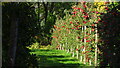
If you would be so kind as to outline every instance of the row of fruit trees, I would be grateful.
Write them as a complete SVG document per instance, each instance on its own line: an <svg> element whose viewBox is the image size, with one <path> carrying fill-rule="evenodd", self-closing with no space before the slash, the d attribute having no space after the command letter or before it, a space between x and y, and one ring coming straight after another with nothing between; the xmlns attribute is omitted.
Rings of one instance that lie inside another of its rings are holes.
<svg viewBox="0 0 120 68"><path fill-rule="evenodd" d="M76 5L72 6L72 10L65 10L66 16L64 18L60 19L57 20L54 26L53 33L52 38L53 36L52 43L53 47L62 50L64 50L72 54L72 57L75 57L85 64L91 65L95 65L95 66L99 65L100 61L100 56L99 56L102 52L100 51L98 46L102 46L101 38L100 38L98 30L98 26L102 25L106 25L106 22L101 20L104 14L108 13L111 8L112 7L108 7L113 3L109 2L79 2L78 5Z"/></svg>

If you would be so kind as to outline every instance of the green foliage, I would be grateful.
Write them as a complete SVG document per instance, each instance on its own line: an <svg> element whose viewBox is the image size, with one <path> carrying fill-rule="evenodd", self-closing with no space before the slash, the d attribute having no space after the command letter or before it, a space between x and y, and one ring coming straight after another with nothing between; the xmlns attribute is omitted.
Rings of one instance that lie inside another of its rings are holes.
<svg viewBox="0 0 120 68"><path fill-rule="evenodd" d="M34 37L35 33L36 35L35 27L37 27L37 24L34 23L36 22L35 15L36 15L34 11L33 9L32 11L33 3L19 3L15 2L17 3L2 3L3 15L2 19L3 31L2 35L3 39L3 53L4 53L3 57L2 61L3 59L3 67L5 67L9 64L7 64L8 62L8 52L10 51L8 51L11 45L10 46L11 41L10 37L11 31L11 24L15 22L12 21L17 19L16 18L18 19L18 29L17 44L16 58L15 63L17 63L16 66L21 66L21 65L26 67L30 65L28 64L32 64L32 63L28 61L35 61L33 60L29 59L33 57L29 54L29 50L25 47L33 43L35 38ZM22 59L22 63L21 61ZM13 17L14 16L16 17ZM14 18L16 19L13 19Z"/></svg>
<svg viewBox="0 0 120 68"><path fill-rule="evenodd" d="M37 42L35 43L34 43L31 45L26 48L33 49L39 49L40 47L39 43Z"/></svg>
<svg viewBox="0 0 120 68"><path fill-rule="evenodd" d="M67 11L65 11L66 15L63 19L57 20L55 25L54 26L53 36L52 45L55 47L61 46L66 49L70 49L72 48L74 52L77 50L83 50L79 53L84 55L86 56L85 58L86 60L88 59L92 60L92 65L96 65L95 64L94 62L96 61L95 58L95 53L98 52L99 48L98 50L99 47L96 48L97 45L101 46L103 44L98 42L100 41L98 41L100 38L98 35L96 40L96 33L97 35L96 31L98 27L96 27L102 24L98 23L101 21L101 17L103 17L102 13L106 13L107 12L106 10L100 11L99 12L97 8L102 7L100 6L97 7L95 3L95 6L94 3L81 3L77 5L74 5L71 10ZM87 63L89 63L89 61L85 61ZM104 6L106 6L105 4ZM96 50L97 48L97 52Z"/></svg>

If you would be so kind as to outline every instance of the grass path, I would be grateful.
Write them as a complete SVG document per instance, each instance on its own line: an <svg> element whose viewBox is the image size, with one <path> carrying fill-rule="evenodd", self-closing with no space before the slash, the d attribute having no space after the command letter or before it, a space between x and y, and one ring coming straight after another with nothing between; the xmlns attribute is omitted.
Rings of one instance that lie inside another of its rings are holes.
<svg viewBox="0 0 120 68"><path fill-rule="evenodd" d="M71 57L71 54L64 52L66 51L56 50L52 50L38 49L33 49L31 53L32 54L36 54L38 67L41 68L56 68L54 67L63 68L83 68L85 67L81 67L85 65L81 63L76 59L77 58Z"/></svg>

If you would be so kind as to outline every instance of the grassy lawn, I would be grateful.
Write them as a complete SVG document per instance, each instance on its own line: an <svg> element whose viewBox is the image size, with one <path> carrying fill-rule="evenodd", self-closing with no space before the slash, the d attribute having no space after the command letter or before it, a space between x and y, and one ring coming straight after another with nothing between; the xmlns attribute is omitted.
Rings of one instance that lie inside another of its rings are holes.
<svg viewBox="0 0 120 68"><path fill-rule="evenodd" d="M39 68L52 68L56 67L61 68L83 68L85 67L81 67L85 65L81 63L76 59L77 58L71 57L71 54L64 52L66 51L58 50L52 50L38 49L32 49L31 52L31 54L35 54L37 58L37 63Z"/></svg>

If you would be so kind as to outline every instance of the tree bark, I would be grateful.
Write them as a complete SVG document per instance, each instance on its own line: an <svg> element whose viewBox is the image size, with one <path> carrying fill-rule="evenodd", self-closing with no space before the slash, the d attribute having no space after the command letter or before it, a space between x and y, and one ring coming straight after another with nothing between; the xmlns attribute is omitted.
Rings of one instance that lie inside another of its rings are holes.
<svg viewBox="0 0 120 68"><path fill-rule="evenodd" d="M16 20L11 23L11 28L10 33L11 31L10 36L10 40L11 44L9 50L9 66L14 66L15 62L15 58L17 45L17 35L18 31L17 33L18 26L17 28L18 24L18 21L15 19Z"/></svg>
<svg viewBox="0 0 120 68"><path fill-rule="evenodd" d="M40 12L39 8L40 10L40 3L38 1L38 24L39 22L40 14L39 10ZM39 25L39 26L40 26L41 25Z"/></svg>
<svg viewBox="0 0 120 68"><path fill-rule="evenodd" d="M96 43L95 48L95 66L97 66L97 53L98 49L97 51L98 46L97 48L97 40L98 40L97 36L98 38L97 34L98 30L97 32L97 25L96 23L96 28L95 33L96 31L95 38L95 45Z"/></svg>
<svg viewBox="0 0 120 68"><path fill-rule="evenodd" d="M8 59L9 57L8 62L8 66L10 66L10 68L14 68L15 64L16 51L17 45L17 40L18 36L17 38L18 32L17 33L18 29L18 18L15 17L17 17L15 13L15 9L13 13L13 14L11 18L12 18L11 21L10 34L10 46L8 52Z"/></svg>
<svg viewBox="0 0 120 68"><path fill-rule="evenodd" d="M76 55L77 60L79 57L79 53L80 52L76 51L77 57ZM77 48L78 50L78 46L77 44Z"/></svg>
<svg viewBox="0 0 120 68"><path fill-rule="evenodd" d="M85 51L86 49L85 45L86 47L86 39L84 39L84 53ZM84 26L84 37L86 37L86 26ZM84 64L86 64L86 55L84 54Z"/></svg>
<svg viewBox="0 0 120 68"><path fill-rule="evenodd" d="M51 5L50 10L49 10L51 14L53 14L54 4L54 2L52 2Z"/></svg>
<svg viewBox="0 0 120 68"><path fill-rule="evenodd" d="M47 18L48 12L48 1L45 5L45 2L43 2L43 5L45 9L45 24L47 22Z"/></svg>

